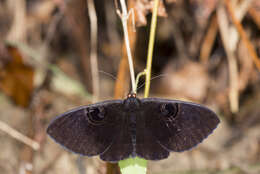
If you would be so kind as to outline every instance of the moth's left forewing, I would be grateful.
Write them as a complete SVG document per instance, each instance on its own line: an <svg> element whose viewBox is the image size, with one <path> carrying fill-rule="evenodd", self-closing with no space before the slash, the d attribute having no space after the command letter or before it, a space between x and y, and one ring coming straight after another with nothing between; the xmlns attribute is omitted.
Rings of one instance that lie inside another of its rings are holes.
<svg viewBox="0 0 260 174"><path fill-rule="evenodd" d="M144 114L146 118L145 121L146 127L163 147L170 151L176 151L178 152L190 149L198 144L210 134L216 128L220 121L215 113L209 109L201 105L196 104L192 103L175 100L171 100L155 98L149 98L145 99L142 99L142 104L143 110L147 112Z"/></svg>
<svg viewBox="0 0 260 174"><path fill-rule="evenodd" d="M90 156L99 155L103 153L111 146L117 135L120 130L119 126L121 122L120 117L118 117L119 111L123 106L121 100L115 100L109 101L102 102L95 104L84 106L79 107L64 113L54 119L47 128L47 132L50 136L53 139L59 144L71 151L83 155ZM98 112L103 113L104 118L98 118Z"/></svg>

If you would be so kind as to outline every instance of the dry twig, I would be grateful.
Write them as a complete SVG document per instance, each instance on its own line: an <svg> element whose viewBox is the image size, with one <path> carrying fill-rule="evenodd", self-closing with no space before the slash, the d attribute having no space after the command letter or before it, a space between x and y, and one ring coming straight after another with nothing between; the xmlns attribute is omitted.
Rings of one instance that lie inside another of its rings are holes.
<svg viewBox="0 0 260 174"><path fill-rule="evenodd" d="M25 144L29 146L35 150L38 150L40 147L39 143L33 140L19 132L11 127L5 123L1 121L0 122L0 130L1 130L6 133L8 134L19 141L20 141Z"/></svg>
<svg viewBox="0 0 260 174"><path fill-rule="evenodd" d="M97 17L94 2L93 0L87 0L87 4L89 13L90 23L90 33L91 31L90 38L90 57L91 69L93 88L93 102L95 102L98 100L99 96L100 87L99 84L98 63L97 58L97 30L98 32Z"/></svg>

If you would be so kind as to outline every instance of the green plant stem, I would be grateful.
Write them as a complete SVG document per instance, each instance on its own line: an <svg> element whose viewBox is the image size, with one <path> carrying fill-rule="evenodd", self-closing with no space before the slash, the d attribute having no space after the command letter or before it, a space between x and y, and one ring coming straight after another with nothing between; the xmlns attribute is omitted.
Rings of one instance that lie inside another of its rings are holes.
<svg viewBox="0 0 260 174"><path fill-rule="evenodd" d="M141 76L146 75L146 71L145 70L142 72L138 73L137 77L136 78L135 89L133 90L137 92L138 84Z"/></svg>
<svg viewBox="0 0 260 174"><path fill-rule="evenodd" d="M154 45L156 29L157 21L157 17L159 2L159 0L154 0L154 3L153 12L151 24L150 31L150 38L148 48L147 62L146 69L146 74L145 87L144 98L147 98L149 95L150 84L151 74L152 60Z"/></svg>

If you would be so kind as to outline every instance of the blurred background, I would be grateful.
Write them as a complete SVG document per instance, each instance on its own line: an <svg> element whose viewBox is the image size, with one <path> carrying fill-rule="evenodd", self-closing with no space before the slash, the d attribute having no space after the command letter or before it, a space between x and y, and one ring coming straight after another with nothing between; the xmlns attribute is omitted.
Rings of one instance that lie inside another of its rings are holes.
<svg viewBox="0 0 260 174"><path fill-rule="evenodd" d="M55 116L75 107L97 101L116 98L124 98L130 90L130 83L128 66L123 37L122 24L116 12L120 7L115 6L114 0L34 0L0 0L0 150L0 174L47 174L62 173L95 174L118 173L117 165L113 164L106 164L98 158L84 158L66 151L52 141L46 134L46 127ZM260 174L260 168L260 10L260 0L161 0L158 14L158 23L153 60L150 96L191 101L206 105L217 113L221 119L221 123L215 131L201 144L192 150L181 153L172 153L168 159L148 163L148 173L153 174L188 173L213 174ZM128 20L130 43L134 59L135 73L145 70L149 35L149 30L153 0L127 0L128 8L134 11L135 24L133 27L131 15ZM144 79L140 80L138 92L138 96L143 97L143 87Z"/></svg>

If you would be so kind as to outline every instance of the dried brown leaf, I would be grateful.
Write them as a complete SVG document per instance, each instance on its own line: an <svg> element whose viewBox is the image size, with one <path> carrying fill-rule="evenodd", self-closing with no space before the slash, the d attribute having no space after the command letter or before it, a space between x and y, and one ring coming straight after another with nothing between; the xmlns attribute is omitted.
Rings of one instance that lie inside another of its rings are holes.
<svg viewBox="0 0 260 174"><path fill-rule="evenodd" d="M31 96L33 91L33 84L34 72L33 68L29 66L24 64L23 61L22 55L16 47L10 46L7 47L8 52L11 57L11 61L4 66L0 71L0 90L2 90L7 96L11 97L16 104L23 107L27 107L29 105Z"/></svg>

